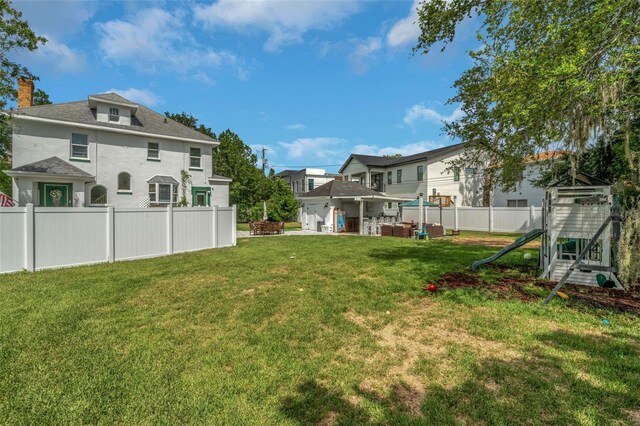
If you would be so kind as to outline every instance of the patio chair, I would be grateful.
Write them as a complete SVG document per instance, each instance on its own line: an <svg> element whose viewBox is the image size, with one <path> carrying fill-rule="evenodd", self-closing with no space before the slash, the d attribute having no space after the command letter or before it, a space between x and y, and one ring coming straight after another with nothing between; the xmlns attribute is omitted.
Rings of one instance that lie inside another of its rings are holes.
<svg viewBox="0 0 640 426"><path fill-rule="evenodd" d="M425 227L422 228L418 230L415 230L415 239L421 239L428 240L429 236L429 232L427 232L427 228Z"/></svg>

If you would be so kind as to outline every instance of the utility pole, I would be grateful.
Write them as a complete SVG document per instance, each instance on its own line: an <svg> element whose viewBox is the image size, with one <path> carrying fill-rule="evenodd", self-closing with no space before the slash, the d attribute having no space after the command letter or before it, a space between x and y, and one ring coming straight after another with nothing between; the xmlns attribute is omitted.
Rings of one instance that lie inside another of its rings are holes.
<svg viewBox="0 0 640 426"><path fill-rule="evenodd" d="M268 161L265 156L266 150L267 149L263 147L261 151L262 151L262 170L263 174L265 173L267 162L268 164Z"/></svg>

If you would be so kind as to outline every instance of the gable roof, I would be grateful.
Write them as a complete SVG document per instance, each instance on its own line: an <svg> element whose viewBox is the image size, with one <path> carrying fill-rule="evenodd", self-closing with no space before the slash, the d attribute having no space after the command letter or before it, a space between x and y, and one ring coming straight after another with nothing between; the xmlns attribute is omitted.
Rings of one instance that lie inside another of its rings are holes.
<svg viewBox="0 0 640 426"><path fill-rule="evenodd" d="M14 168L6 172L8 175L33 174L40 174L55 175L69 177L74 177L93 178L94 176L63 160L55 156L48 158Z"/></svg>
<svg viewBox="0 0 640 426"><path fill-rule="evenodd" d="M384 195L374 190L367 188L359 183L355 182L332 180L312 190L300 195L300 197L337 197L352 196L356 197L361 196L375 196L384 197Z"/></svg>
<svg viewBox="0 0 640 426"><path fill-rule="evenodd" d="M20 108L13 113L12 117L17 119L28 118L49 120L101 127L113 131L120 130L124 132L129 131L139 132L145 134L166 136L178 139L187 139L209 143L217 143L218 141L193 129L141 105L133 103L125 98L114 93L94 95L89 96L88 100L64 103L33 106ZM129 107L132 109L131 125L126 125L96 121L96 109L91 105L96 100L109 102Z"/></svg>
<svg viewBox="0 0 640 426"><path fill-rule="evenodd" d="M351 154L350 156L340 169L340 174L344 170L351 160L355 159L365 166L372 167L387 167L394 166L432 158L441 155L445 155L456 151L463 147L463 143L456 144L431 150L422 152L408 156L394 157L375 156L358 154Z"/></svg>
<svg viewBox="0 0 640 426"><path fill-rule="evenodd" d="M293 170L287 169L275 174L274 176L277 177L286 177L290 176L299 172L301 170Z"/></svg>
<svg viewBox="0 0 640 426"><path fill-rule="evenodd" d="M549 185L548 187L567 186L565 185L574 186L609 186L610 183L590 175L581 172L577 172L575 178L575 183L570 176L566 176L557 180Z"/></svg>

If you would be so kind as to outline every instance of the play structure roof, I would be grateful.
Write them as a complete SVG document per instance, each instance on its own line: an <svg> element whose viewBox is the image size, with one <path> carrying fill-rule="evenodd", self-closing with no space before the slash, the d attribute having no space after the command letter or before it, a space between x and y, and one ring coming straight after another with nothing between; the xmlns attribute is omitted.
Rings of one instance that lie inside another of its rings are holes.
<svg viewBox="0 0 640 426"><path fill-rule="evenodd" d="M564 177L550 184L549 187L566 186L606 186L610 185L610 183L590 175L581 172L577 172L575 177L575 181L572 180L570 176Z"/></svg>

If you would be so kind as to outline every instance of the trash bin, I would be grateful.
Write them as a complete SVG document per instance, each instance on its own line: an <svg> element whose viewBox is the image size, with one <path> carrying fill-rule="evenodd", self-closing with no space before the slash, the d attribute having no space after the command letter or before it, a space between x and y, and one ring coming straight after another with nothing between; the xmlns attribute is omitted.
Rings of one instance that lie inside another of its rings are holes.
<svg viewBox="0 0 640 426"><path fill-rule="evenodd" d="M322 232L322 227L325 223L325 221L318 221L317 223L316 221L317 231L318 232Z"/></svg>

